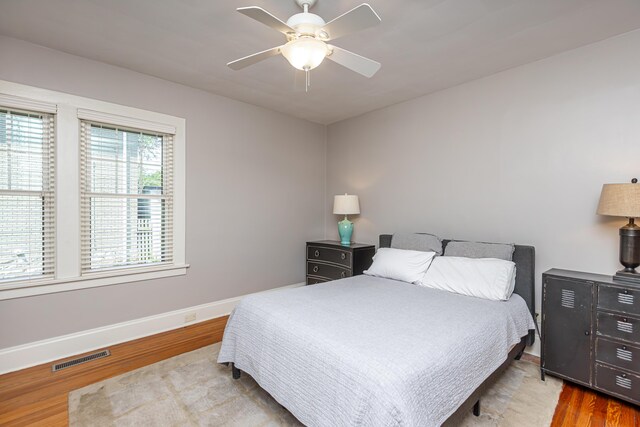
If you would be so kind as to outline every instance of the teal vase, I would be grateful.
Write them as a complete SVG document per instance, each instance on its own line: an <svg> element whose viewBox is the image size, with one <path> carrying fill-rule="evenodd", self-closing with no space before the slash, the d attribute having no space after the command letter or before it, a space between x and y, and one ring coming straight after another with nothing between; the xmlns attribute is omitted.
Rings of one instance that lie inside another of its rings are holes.
<svg viewBox="0 0 640 427"><path fill-rule="evenodd" d="M351 238L353 230L353 223L347 219L346 214L344 220L338 222L338 229L341 242L341 245L350 246L351 242Z"/></svg>

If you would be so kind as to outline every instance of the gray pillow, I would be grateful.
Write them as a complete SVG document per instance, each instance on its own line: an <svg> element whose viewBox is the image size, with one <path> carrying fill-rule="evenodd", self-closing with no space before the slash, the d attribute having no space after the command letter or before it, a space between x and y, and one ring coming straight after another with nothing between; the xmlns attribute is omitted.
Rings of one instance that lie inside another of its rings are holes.
<svg viewBox="0 0 640 427"><path fill-rule="evenodd" d="M398 249L412 250L428 252L434 252L438 255L442 255L442 240L437 236L431 234L415 233L397 233L393 234L390 247Z"/></svg>
<svg viewBox="0 0 640 427"><path fill-rule="evenodd" d="M451 256L473 258L495 258L510 261L512 261L515 245L511 244L488 243L460 241L452 241L447 244L444 256Z"/></svg>

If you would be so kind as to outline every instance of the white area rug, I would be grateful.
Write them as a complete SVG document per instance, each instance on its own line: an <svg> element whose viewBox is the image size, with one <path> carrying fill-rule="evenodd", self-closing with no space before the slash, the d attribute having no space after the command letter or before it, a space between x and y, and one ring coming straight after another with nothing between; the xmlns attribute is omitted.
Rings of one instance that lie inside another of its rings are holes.
<svg viewBox="0 0 640 427"><path fill-rule="evenodd" d="M216 363L219 343L192 352L183 354L71 392L69 398L69 418L71 427L90 426L295 426L300 424L292 415L263 390L245 372L237 382L232 379L230 369ZM550 377L544 382L540 381L538 366L526 361L514 361L505 373L481 400L481 417L474 417L471 413L464 421L462 426L549 426L562 386L562 381Z"/></svg>

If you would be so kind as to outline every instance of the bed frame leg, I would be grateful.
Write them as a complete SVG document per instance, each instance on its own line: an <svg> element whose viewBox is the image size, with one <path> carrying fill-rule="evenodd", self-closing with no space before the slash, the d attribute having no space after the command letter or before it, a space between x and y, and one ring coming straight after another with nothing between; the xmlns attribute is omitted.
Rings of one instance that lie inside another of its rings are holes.
<svg viewBox="0 0 640 427"><path fill-rule="evenodd" d="M519 352L518 352L514 358L516 360L520 360L524 353L524 349Z"/></svg>
<svg viewBox="0 0 640 427"><path fill-rule="evenodd" d="M474 404L473 409L473 415L477 417L478 416L480 415L480 400L479 400Z"/></svg>
<svg viewBox="0 0 640 427"><path fill-rule="evenodd" d="M232 376L235 381L241 377L241 371L237 368L236 368L234 363L231 363L232 372Z"/></svg>

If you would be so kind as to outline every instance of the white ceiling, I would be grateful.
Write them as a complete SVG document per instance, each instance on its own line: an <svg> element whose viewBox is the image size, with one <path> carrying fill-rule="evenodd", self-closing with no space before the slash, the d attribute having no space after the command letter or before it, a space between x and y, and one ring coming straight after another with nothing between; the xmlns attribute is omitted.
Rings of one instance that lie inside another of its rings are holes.
<svg viewBox="0 0 640 427"><path fill-rule="evenodd" d="M274 57L241 71L232 71L225 66L227 62L283 43L285 36L236 12L235 7L254 5L263 7L283 20L300 11L293 0L54 0L0 0L0 33L77 55L124 67L324 124L330 123L455 85L635 29L640 27L640 0L368 0L383 20L379 26L337 40L335 44L381 62L383 67L372 79L366 79L328 60L311 73L312 85L310 93L304 93L304 73L295 70L281 57ZM359 4L362 0L320 0L312 12L319 14L327 21Z"/></svg>

